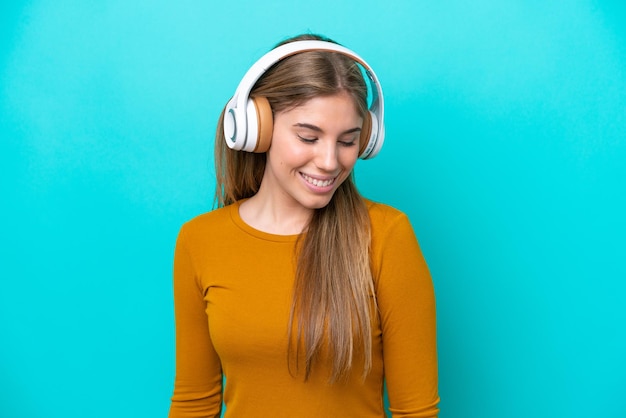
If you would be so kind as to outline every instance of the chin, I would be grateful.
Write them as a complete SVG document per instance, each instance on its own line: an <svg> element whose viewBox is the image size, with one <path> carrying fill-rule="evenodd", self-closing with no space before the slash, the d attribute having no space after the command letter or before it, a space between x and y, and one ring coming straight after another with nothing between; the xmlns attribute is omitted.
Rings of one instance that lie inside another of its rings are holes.
<svg viewBox="0 0 626 418"><path fill-rule="evenodd" d="M319 197L306 201L302 201L301 204L306 207L310 209L321 209L325 207L329 204L332 199L332 195L329 197Z"/></svg>

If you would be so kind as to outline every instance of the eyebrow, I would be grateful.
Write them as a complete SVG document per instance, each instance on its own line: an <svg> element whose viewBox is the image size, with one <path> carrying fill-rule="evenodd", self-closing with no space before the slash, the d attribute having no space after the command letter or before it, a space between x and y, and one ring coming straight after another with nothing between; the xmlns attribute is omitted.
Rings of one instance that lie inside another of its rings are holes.
<svg viewBox="0 0 626 418"><path fill-rule="evenodd" d="M318 126L306 123L297 123L292 126L299 127L309 129L316 132L323 132L323 130L319 127ZM361 127L357 127L346 130L340 134L343 135L361 131Z"/></svg>

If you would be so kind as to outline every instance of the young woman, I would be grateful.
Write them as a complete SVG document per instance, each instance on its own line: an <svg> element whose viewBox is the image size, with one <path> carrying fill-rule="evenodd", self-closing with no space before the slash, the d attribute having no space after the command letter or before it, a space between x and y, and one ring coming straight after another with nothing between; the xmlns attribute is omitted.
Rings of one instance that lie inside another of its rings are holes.
<svg viewBox="0 0 626 418"><path fill-rule="evenodd" d="M169 417L219 417L225 404L225 418L385 417L382 387L386 384L392 417L437 417L438 404L434 293L430 275L407 217L396 209L362 198L354 185L352 170L358 157L369 158L378 153L384 137L382 94L375 74L357 54L319 36L303 35L285 42L267 54L249 70L220 117L216 137L217 209L183 225L177 242L174 265L176 328L176 377ZM373 102L368 109L368 88L361 67L370 79Z"/></svg>

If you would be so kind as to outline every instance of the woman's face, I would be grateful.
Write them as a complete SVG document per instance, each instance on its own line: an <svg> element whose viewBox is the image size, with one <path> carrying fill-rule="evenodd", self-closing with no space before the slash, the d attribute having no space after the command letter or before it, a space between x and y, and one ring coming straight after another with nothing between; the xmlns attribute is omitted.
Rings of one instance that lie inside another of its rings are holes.
<svg viewBox="0 0 626 418"><path fill-rule="evenodd" d="M350 174L358 157L360 132L363 120L358 113L353 99L347 93L343 92L335 95L314 98L297 107L275 114L272 140L270 148L267 153L267 161L261 188L270 192L275 203L292 207L296 209L317 209L327 205L338 187Z"/></svg>

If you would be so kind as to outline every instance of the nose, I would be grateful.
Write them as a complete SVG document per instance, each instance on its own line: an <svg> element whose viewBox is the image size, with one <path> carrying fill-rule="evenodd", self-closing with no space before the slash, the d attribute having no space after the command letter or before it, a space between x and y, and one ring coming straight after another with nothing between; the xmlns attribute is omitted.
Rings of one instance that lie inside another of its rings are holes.
<svg viewBox="0 0 626 418"><path fill-rule="evenodd" d="M320 141L318 144L315 163L318 168L325 171L331 172L336 170L339 165L338 157L338 153L337 146L334 141Z"/></svg>

